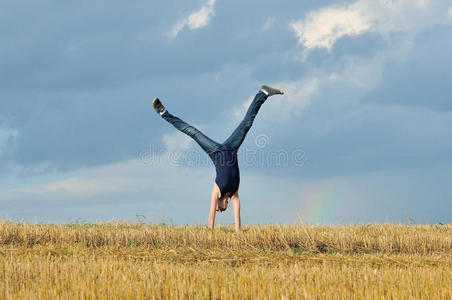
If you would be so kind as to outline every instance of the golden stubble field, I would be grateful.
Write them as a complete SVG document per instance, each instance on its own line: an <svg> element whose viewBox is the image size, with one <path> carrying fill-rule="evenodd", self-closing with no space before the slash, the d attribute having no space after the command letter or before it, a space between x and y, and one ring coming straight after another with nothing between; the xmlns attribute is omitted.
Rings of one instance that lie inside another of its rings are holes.
<svg viewBox="0 0 452 300"><path fill-rule="evenodd" d="M0 221L0 298L7 299L374 299L452 299L452 225L397 225L389 224L334 226L286 225L244 226L242 232L236 234L231 227L221 226L212 231L202 226L174 226L135 224L119 222L88 224L50 225L35 225Z"/></svg>

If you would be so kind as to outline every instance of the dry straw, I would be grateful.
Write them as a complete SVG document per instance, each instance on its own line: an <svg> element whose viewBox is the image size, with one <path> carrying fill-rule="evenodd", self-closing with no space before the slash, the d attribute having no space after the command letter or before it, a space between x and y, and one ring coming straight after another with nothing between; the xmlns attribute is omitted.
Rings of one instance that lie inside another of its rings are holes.
<svg viewBox="0 0 452 300"><path fill-rule="evenodd" d="M0 223L0 299L452 299L452 225L398 225L388 224L337 226L279 225L245 226L242 232L235 233L232 226L220 226L213 231L201 226L173 226L134 224L120 222L89 224L51 225L21 224L4 221Z"/></svg>
<svg viewBox="0 0 452 300"><path fill-rule="evenodd" d="M90 224L51 225L21 224L8 222L0 222L0 245L10 245L26 247L32 247L38 245L78 245L89 248L108 247L124 248L133 246L149 249L214 249L249 250L266 252L291 250L295 252L328 253L342 253L347 254L362 253L409 254L421 255L446 254L452 254L452 225L400 225L388 224L332 226L282 225L244 226L242 232L234 233L232 227L226 226L217 227L213 232L203 226L173 226L151 225L119 222Z"/></svg>

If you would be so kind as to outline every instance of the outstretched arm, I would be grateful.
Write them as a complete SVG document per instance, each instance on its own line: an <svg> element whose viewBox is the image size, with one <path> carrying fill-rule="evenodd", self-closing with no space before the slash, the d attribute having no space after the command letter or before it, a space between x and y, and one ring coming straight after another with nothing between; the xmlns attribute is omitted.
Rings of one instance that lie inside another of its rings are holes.
<svg viewBox="0 0 452 300"><path fill-rule="evenodd" d="M209 214L208 220L209 228L214 230L215 216L218 203L218 193L219 193L218 189L214 183L214 185L211 195L211 200Z"/></svg>
<svg viewBox="0 0 452 300"><path fill-rule="evenodd" d="M240 201L238 193L238 190L231 198L231 200L233 207L234 221L235 225L235 229L238 233L240 230L241 225L240 210Z"/></svg>

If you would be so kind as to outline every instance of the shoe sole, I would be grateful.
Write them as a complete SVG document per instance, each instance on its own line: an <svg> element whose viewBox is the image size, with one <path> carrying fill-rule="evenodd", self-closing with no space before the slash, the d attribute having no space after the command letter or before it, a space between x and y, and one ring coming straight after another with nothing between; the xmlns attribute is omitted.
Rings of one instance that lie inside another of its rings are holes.
<svg viewBox="0 0 452 300"><path fill-rule="evenodd" d="M155 103L158 101L160 101L158 97L154 98L154 100L152 101L152 105L155 109Z"/></svg>
<svg viewBox="0 0 452 300"><path fill-rule="evenodd" d="M268 85L264 85L263 84L262 89L269 89L273 90L282 95L285 93L281 90L273 87L272 87Z"/></svg>

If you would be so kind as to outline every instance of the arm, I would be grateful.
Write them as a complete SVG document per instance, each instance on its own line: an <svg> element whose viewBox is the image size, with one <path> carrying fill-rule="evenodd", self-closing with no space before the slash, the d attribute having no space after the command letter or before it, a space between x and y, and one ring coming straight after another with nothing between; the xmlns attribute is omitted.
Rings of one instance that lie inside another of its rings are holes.
<svg viewBox="0 0 452 300"><path fill-rule="evenodd" d="M231 201L233 206L233 210L235 226L235 229L238 233L240 230L241 225L240 212L240 201L238 193L238 191L231 197Z"/></svg>
<svg viewBox="0 0 452 300"><path fill-rule="evenodd" d="M215 183L211 194L211 200L209 213L208 222L209 228L212 229L214 228L215 218L216 211L218 203L218 199L219 191Z"/></svg>

